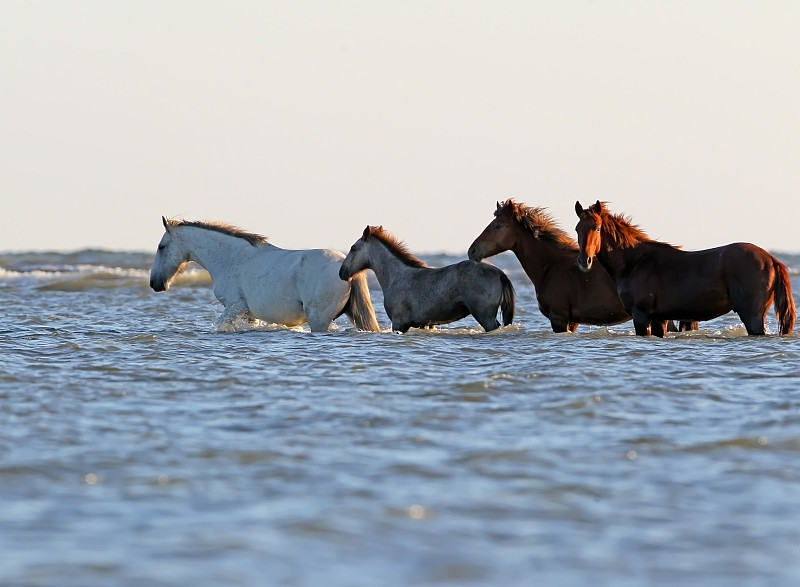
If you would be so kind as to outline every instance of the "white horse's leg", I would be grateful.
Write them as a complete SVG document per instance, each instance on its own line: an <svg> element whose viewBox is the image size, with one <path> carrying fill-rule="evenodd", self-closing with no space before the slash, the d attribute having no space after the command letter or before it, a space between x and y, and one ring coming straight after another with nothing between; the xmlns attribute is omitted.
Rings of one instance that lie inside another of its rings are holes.
<svg viewBox="0 0 800 587"><path fill-rule="evenodd" d="M327 332L332 321L333 320L326 315L319 315L312 312L307 314L307 322L312 332Z"/></svg>
<svg viewBox="0 0 800 587"><path fill-rule="evenodd" d="M234 323L237 318L243 318L252 323L254 319L250 313L244 300L237 300L237 302L225 304L223 311L217 321L217 326L223 326Z"/></svg>
<svg viewBox="0 0 800 587"><path fill-rule="evenodd" d="M302 280L298 288L298 292L302 301L306 320L312 332L328 332L331 323L343 312L350 295L350 283L342 280L338 277L339 260L334 258L333 262L327 254L322 260L324 264L320 267L319 263L315 264L310 262L303 269Z"/></svg>
<svg viewBox="0 0 800 587"><path fill-rule="evenodd" d="M342 313L347 300L347 296L338 296L333 292L328 292L330 294L305 302L303 306L307 322L312 332L326 332L330 329L330 324ZM345 282L339 281L343 284L350 285Z"/></svg>

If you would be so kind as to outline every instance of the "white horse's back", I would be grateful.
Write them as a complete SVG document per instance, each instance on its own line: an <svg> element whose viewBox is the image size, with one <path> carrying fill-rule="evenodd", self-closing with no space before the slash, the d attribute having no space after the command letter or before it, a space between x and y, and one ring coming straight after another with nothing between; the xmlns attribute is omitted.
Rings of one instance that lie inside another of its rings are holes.
<svg viewBox="0 0 800 587"><path fill-rule="evenodd" d="M295 250L282 249L274 247L260 248L248 259L244 260L239 270L241 290L251 314L263 321L274 323L282 323L292 326L308 323L313 331L327 330L332 319L341 314L349 298L350 284L339 279L338 270L344 255L338 251L325 249ZM266 297L263 292L271 292Z"/></svg>

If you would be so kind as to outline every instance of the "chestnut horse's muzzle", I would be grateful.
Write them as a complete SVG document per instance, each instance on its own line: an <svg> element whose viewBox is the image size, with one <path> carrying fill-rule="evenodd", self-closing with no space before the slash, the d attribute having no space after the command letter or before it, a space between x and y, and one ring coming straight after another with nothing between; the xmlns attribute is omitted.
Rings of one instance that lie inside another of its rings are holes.
<svg viewBox="0 0 800 587"><path fill-rule="evenodd" d="M593 262L594 258L587 255L579 255L577 262L578 267L583 271L589 271L592 267Z"/></svg>

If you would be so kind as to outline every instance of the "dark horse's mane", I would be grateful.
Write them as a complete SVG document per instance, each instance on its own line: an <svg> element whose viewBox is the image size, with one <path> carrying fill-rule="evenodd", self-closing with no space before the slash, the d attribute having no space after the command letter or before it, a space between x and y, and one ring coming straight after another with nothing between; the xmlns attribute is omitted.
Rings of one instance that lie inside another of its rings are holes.
<svg viewBox="0 0 800 587"><path fill-rule="evenodd" d="M588 212L599 222L602 221L602 229L604 236L614 244L616 248L628 248L640 243L648 243L676 249L681 248L671 244L650 238L638 225L635 225L630 217L620 213L615 214L608 211L605 207L606 202L603 202L603 208L600 215L593 211Z"/></svg>
<svg viewBox="0 0 800 587"><path fill-rule="evenodd" d="M558 226L544 207L531 207L508 198L493 214L497 217L508 214L533 236L544 241L552 242L562 248L572 252L578 250L578 244L568 233Z"/></svg>
<svg viewBox="0 0 800 587"><path fill-rule="evenodd" d="M223 222L215 221L189 221L181 219L171 219L167 221L170 226L185 226L216 231L231 236L244 239L251 245L255 247L267 243L267 237L257 234L245 231L232 225Z"/></svg>
<svg viewBox="0 0 800 587"><path fill-rule="evenodd" d="M369 236L377 239L381 242L401 261L408 266L417 267L427 267L427 264L413 255L408 249L406 245L396 237L384 230L382 226L369 226Z"/></svg>

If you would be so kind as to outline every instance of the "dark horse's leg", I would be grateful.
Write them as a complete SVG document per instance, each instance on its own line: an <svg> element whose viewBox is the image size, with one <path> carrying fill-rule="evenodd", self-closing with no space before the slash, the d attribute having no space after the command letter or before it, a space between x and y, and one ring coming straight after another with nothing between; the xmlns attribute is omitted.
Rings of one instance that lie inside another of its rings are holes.
<svg viewBox="0 0 800 587"><path fill-rule="evenodd" d="M484 313L478 312L473 313L472 315L487 332L492 331L500 327L500 324L496 317L496 308L494 315L490 316Z"/></svg>
<svg viewBox="0 0 800 587"><path fill-rule="evenodd" d="M632 315L636 335L641 336L646 336L650 335L650 320L646 313L640 310L634 308ZM666 331L666 323L662 326ZM659 335L663 337L663 333Z"/></svg>
<svg viewBox="0 0 800 587"><path fill-rule="evenodd" d="M667 332L682 332L695 331L699 329L699 323L696 321L680 321L676 327L674 320L670 320L667 324Z"/></svg>
<svg viewBox="0 0 800 587"><path fill-rule="evenodd" d="M765 335L765 321L767 309L760 316L756 314L745 315L739 314L740 318L744 324L747 331L748 335Z"/></svg>
<svg viewBox="0 0 800 587"><path fill-rule="evenodd" d="M560 317L551 314L549 317L551 323L551 327L554 333L561 333L565 332L569 329L570 323L566 320Z"/></svg>
<svg viewBox="0 0 800 587"><path fill-rule="evenodd" d="M662 338L666 337L668 330L668 321L652 321L650 329L653 336L657 336Z"/></svg>

